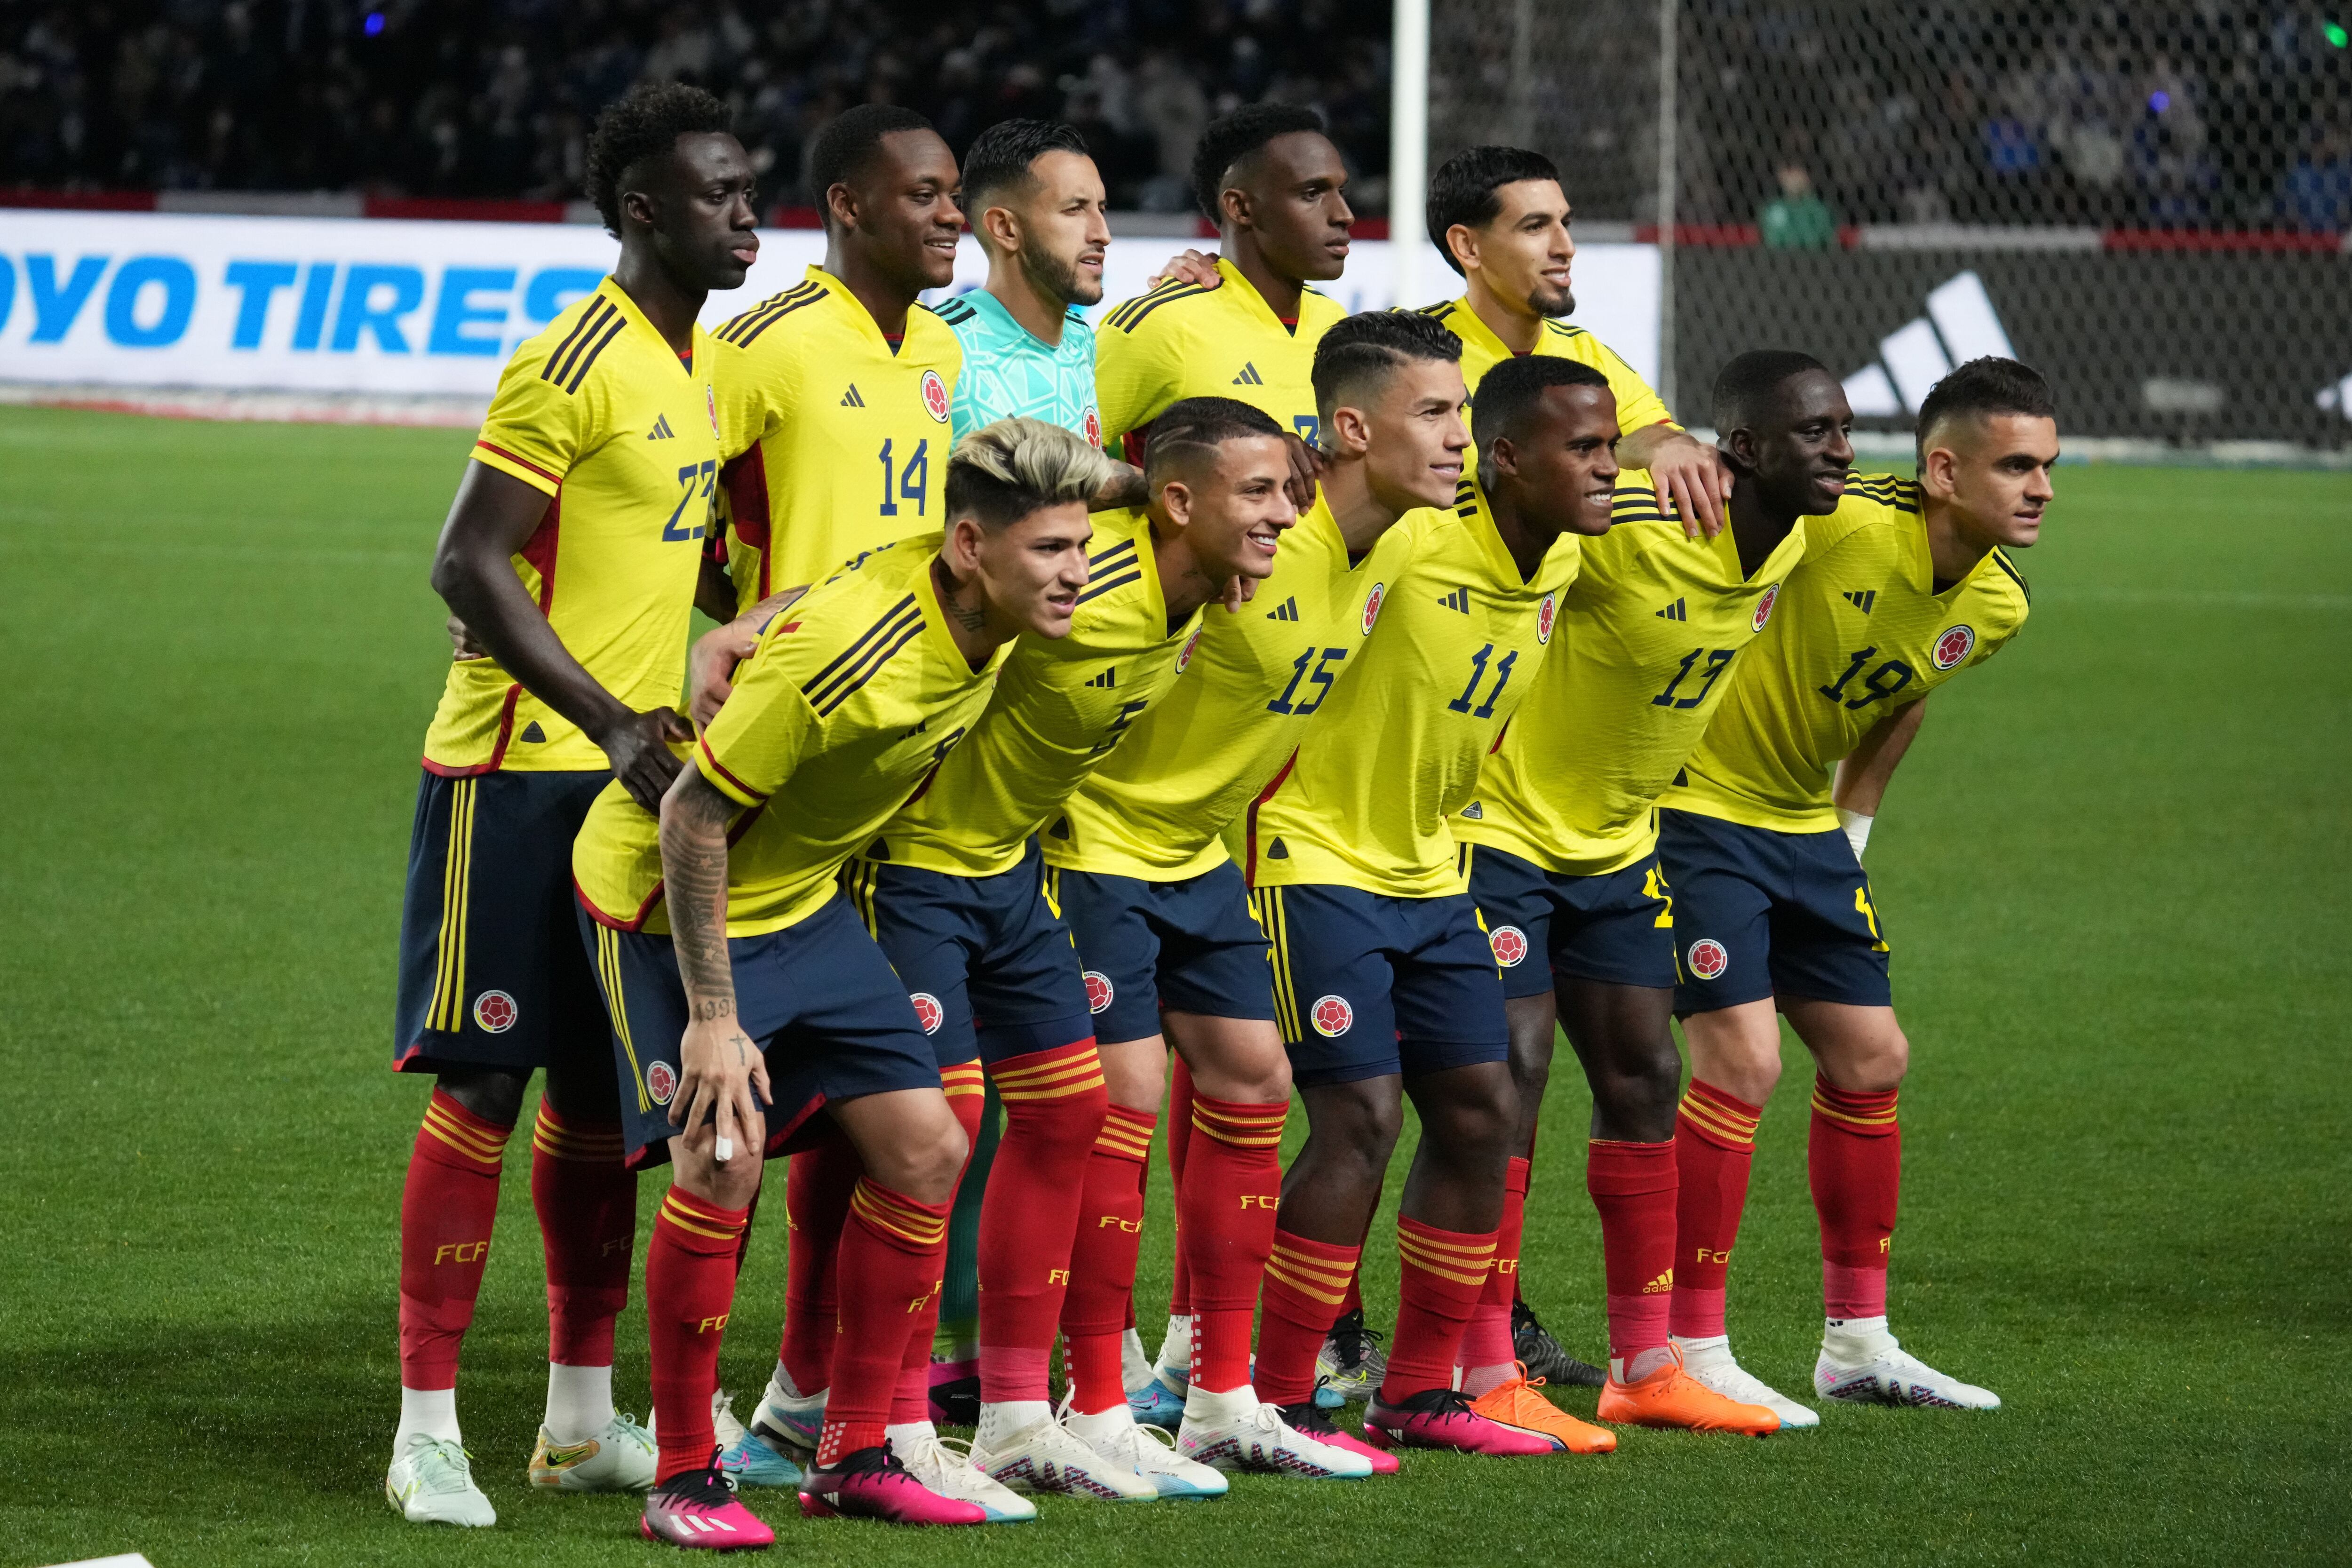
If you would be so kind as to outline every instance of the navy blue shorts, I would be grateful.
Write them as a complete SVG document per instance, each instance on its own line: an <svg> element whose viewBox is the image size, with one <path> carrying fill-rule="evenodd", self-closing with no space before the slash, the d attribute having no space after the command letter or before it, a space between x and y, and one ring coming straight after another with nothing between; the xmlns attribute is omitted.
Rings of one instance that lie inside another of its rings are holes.
<svg viewBox="0 0 2352 1568"><path fill-rule="evenodd" d="M1033 841L1019 867L990 877L964 877L887 863L852 860L842 869L843 887L912 1001L941 1068L980 1058L985 1065L1087 1040L1094 1035L1087 986L1068 929L1045 895L1041 853Z"/></svg>
<svg viewBox="0 0 2352 1568"><path fill-rule="evenodd" d="M1672 900L1654 857L1612 872L1586 876L1555 873L1490 846L1465 846L1463 854L1472 895L1487 930L1507 996L1515 998L1549 993L1558 979L1579 979L1615 984L1664 988L1676 984Z"/></svg>
<svg viewBox="0 0 2352 1568"><path fill-rule="evenodd" d="M1114 1043L1142 1039L1161 1033L1161 1009L1226 1018L1272 1020L1275 1015L1268 942L1252 912L1247 885L1237 867L1229 862L1197 877L1171 881L1150 881L1116 875L1047 869L1046 890L1070 929L1081 959L1097 1040Z"/></svg>
<svg viewBox="0 0 2352 1568"><path fill-rule="evenodd" d="M1409 1077L1508 1058L1502 982L1476 908L1467 894L1420 899L1387 896L1329 884L1257 889L1253 900L1259 923L1272 940L1276 1019L1288 1047L1295 1083L1307 1087L1402 1074Z"/></svg>
<svg viewBox="0 0 2352 1568"><path fill-rule="evenodd" d="M1870 893L1869 881L1842 829L1794 834L1748 826L1695 813L1661 810L1659 856L1675 890L1675 934L1683 971L1675 1003L1678 1015L1709 1011L1779 995L1870 1006L1890 1006L1889 952Z"/></svg>
<svg viewBox="0 0 2352 1568"><path fill-rule="evenodd" d="M394 1065L396 1070L436 1072L446 1068L488 1068L525 1073L560 1061L601 1062L605 1027L594 980L575 930L572 865L572 844L593 802L612 779L606 772L498 772L454 779L425 770L417 796L402 918Z"/></svg>
<svg viewBox="0 0 2352 1568"><path fill-rule="evenodd" d="M825 1134L826 1123L811 1121L827 1103L895 1090L940 1087L938 1066L905 990L845 900L836 897L814 915L782 931L728 942L741 1026L764 1053L772 1094L761 1106L766 1120L766 1153L787 1154ZM668 1139L681 1131L667 1119L679 1079L680 1047L688 1012L669 936L605 927L582 910L576 922L609 1003L611 1047L632 1168L666 1163Z"/></svg>

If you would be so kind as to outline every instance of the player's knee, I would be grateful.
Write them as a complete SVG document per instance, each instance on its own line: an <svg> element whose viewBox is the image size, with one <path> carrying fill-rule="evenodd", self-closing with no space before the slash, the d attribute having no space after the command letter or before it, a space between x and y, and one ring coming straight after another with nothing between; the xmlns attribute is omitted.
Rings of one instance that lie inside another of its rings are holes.
<svg viewBox="0 0 2352 1568"><path fill-rule="evenodd" d="M951 1200L967 1158L969 1144L961 1126L950 1116L939 1125L925 1129L921 1134L895 1142L885 1154L869 1163L869 1173L881 1184L919 1203L938 1204Z"/></svg>
<svg viewBox="0 0 2352 1568"><path fill-rule="evenodd" d="M1899 1087L1907 1073L1909 1052L1907 1038L1898 1027L1890 1026L1885 1035L1872 1043L1872 1047L1856 1068L1857 1081L1846 1087L1867 1092L1892 1090Z"/></svg>
<svg viewBox="0 0 2352 1568"><path fill-rule="evenodd" d="M1355 1083L1321 1086L1309 1092L1310 1134L1327 1158L1339 1154L1369 1169L1377 1176L1384 1172L1402 1129L1402 1102L1392 1080L1371 1079Z"/></svg>
<svg viewBox="0 0 2352 1568"><path fill-rule="evenodd" d="M679 1146L686 1142L682 1138L673 1142L673 1184L698 1199L726 1209L747 1208L757 1194L762 1181L763 1159L756 1145L724 1163L717 1161L708 1148L698 1152Z"/></svg>
<svg viewBox="0 0 2352 1568"><path fill-rule="evenodd" d="M440 1073L436 1086L471 1114L501 1126L511 1127L518 1121L530 1075L497 1069L473 1069Z"/></svg>

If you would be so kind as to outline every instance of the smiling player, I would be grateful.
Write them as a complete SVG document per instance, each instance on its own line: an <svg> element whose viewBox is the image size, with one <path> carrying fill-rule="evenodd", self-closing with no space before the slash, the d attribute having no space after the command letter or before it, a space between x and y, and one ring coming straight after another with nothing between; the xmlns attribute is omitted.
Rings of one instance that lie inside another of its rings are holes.
<svg viewBox="0 0 2352 1568"><path fill-rule="evenodd" d="M1826 1328L1812 1382L1820 1397L1990 1410L1999 1397L1933 1369L1903 1351L1886 1327L1886 1279L1901 1172L1896 1093L1908 1064L1908 1045L1892 1009L1887 943L1860 858L1874 815L1936 689L2003 647L2028 616L2026 585L2005 552L2037 541L2059 449L2052 394L2042 375L2011 359L1984 358L1959 366L1937 384L1918 411L1919 479L1855 478L1786 586L1765 639L1750 653L1684 776L1661 800L1660 856L1673 887L1683 979L1676 992L1693 1069L1675 1138L1682 1184L1671 1328L1688 1364L1708 1384L1742 1399L1772 1392L1738 1367L1726 1339L1723 1285L1744 1202L1755 1126L1780 1070L1778 1010L1816 1058L1808 1170L1822 1231ZM1783 392L1844 404L1832 381L1815 365ZM1727 438L1735 465L1750 460Z"/></svg>

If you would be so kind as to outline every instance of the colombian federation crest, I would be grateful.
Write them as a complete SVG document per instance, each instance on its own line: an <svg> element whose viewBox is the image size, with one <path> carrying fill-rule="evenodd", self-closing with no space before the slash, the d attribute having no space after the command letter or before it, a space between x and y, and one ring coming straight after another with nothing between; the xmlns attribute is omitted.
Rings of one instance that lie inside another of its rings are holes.
<svg viewBox="0 0 2352 1568"><path fill-rule="evenodd" d="M935 1035L944 1022L944 1009L936 996L927 993L913 993L910 996L919 1025L926 1036Z"/></svg>
<svg viewBox="0 0 2352 1568"><path fill-rule="evenodd" d="M926 410L936 422L947 423L950 413L950 395L943 381L935 370L925 370L920 385L921 398Z"/></svg>
<svg viewBox="0 0 2352 1568"><path fill-rule="evenodd" d="M476 1026L486 1033L501 1034L511 1028L519 1018L519 1007L511 995L501 990L490 990L481 994L473 1004L472 1016Z"/></svg>
<svg viewBox="0 0 2352 1568"><path fill-rule="evenodd" d="M1362 634L1368 636L1373 628L1384 601L1385 583L1376 583L1368 595L1362 611L1360 626Z"/></svg>
<svg viewBox="0 0 2352 1568"><path fill-rule="evenodd" d="M1776 604L1780 584L1776 583L1768 587L1759 601L1751 618L1751 632L1760 633L1768 623Z"/></svg>
<svg viewBox="0 0 2352 1568"><path fill-rule="evenodd" d="M1553 629L1556 616L1556 595L1548 593L1541 602L1537 616L1537 636L1539 646L1547 644Z"/></svg>
<svg viewBox="0 0 2352 1568"><path fill-rule="evenodd" d="M1174 666L1176 673L1181 674L1186 669L1202 637L1203 631L1196 629L1181 650Z"/></svg>
<svg viewBox="0 0 2352 1568"><path fill-rule="evenodd" d="M1336 1037L1350 1029L1354 1021L1352 1006L1345 998L1336 994L1326 994L1314 1003L1309 1015L1310 1022L1317 1032L1328 1037Z"/></svg>
<svg viewBox="0 0 2352 1568"><path fill-rule="evenodd" d="M1099 448L1102 445L1102 426L1097 409L1090 405L1085 411L1081 425L1081 434L1088 443Z"/></svg>
<svg viewBox="0 0 2352 1568"><path fill-rule="evenodd" d="M667 1104L676 1091L678 1081L677 1071L666 1061L655 1060L646 1069L646 1084L648 1094L656 1104Z"/></svg>
<svg viewBox="0 0 2352 1568"><path fill-rule="evenodd" d="M1687 964L1693 975L1701 980L1712 980L1723 974L1727 968L1727 952L1721 942L1710 938L1694 942L1687 952Z"/></svg>
<svg viewBox="0 0 2352 1568"><path fill-rule="evenodd" d="M1099 1015L1111 1005L1115 998L1115 988L1109 978L1098 972L1089 970L1083 973L1090 1014Z"/></svg>
<svg viewBox="0 0 2352 1568"><path fill-rule="evenodd" d="M1495 960L1499 967L1507 969L1518 965L1528 955L1529 944L1525 932L1514 924L1496 928L1490 934L1490 943Z"/></svg>
<svg viewBox="0 0 2352 1568"><path fill-rule="evenodd" d="M1964 662L1972 652L1976 644L1976 633L1971 626L1964 624L1948 628L1941 633L1933 646L1931 657L1935 668L1939 671L1951 669Z"/></svg>

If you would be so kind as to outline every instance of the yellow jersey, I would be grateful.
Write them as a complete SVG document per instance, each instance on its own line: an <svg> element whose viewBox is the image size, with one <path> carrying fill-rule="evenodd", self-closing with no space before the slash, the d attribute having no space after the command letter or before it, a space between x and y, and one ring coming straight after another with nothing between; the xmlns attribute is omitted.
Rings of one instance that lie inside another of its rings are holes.
<svg viewBox="0 0 2352 1568"><path fill-rule="evenodd" d="M1686 768L1659 805L1791 834L1821 832L1839 826L1831 795L1834 767L1893 708L1925 697L1952 676L1990 658L2021 629L2030 607L2025 581L2003 551L1992 550L1961 580L1937 593L1917 485L1908 479L1853 475L1835 513L1807 524L1824 536L1787 580L1769 631L1732 679L1729 690Z"/></svg>
<svg viewBox="0 0 2352 1568"><path fill-rule="evenodd" d="M937 532L881 548L810 592L773 618L735 679L733 693L691 750L692 766L742 810L730 826L729 935L750 936L782 929L812 916L836 894L836 871L939 768L983 710L1012 645L1003 646L977 670L958 649L944 619L929 571L942 539ZM667 932L657 820L614 783L593 804L572 850L575 887L582 903L598 922L622 929Z"/></svg>
<svg viewBox="0 0 2352 1568"><path fill-rule="evenodd" d="M1759 638L1774 614L1781 584L1805 552L1805 520L1801 518L1752 574L1744 574L1730 528L1710 542L1686 539L1678 518L1659 512L1648 474L1632 469L1621 476L1609 533L1581 542L1580 574L1563 597L1558 639L1498 751L1486 759L1476 795L1453 822L1458 839L1498 848L1556 873L1599 876L1640 862L1655 845L1654 803L1695 749L1728 689L1733 663Z"/></svg>
<svg viewBox="0 0 2352 1568"><path fill-rule="evenodd" d="M1252 805L1240 830L1239 858L1252 885L1335 884L1402 897L1438 897L1465 890L1449 820L1472 798L1483 758L1492 750L1537 676L1554 633L1559 600L1579 572L1580 539L1565 533L1553 542L1531 577L1523 578L1475 486L1465 482L1453 510L1415 513L1412 557L1387 594L1358 668L1322 706L1289 765Z"/></svg>
<svg viewBox="0 0 2352 1568"><path fill-rule="evenodd" d="M1310 288L1302 289L1297 321L1284 323L1240 270L1221 257L1215 264L1223 282L1214 289L1172 280L1108 312L1097 335L1097 391L1102 416L1105 449L1139 467L1149 424L1175 401L1192 396L1224 395L1256 406L1312 447L1319 444L1319 419L1310 375L1315 351L1325 331L1348 314L1336 301Z"/></svg>
<svg viewBox="0 0 2352 1568"><path fill-rule="evenodd" d="M1385 595L1411 555L1413 530L1401 519L1354 562L1321 495L1280 540L1274 571L1236 614L1217 605L1207 609L1181 680L1070 797L1066 813L1040 836L1045 861L1054 867L1167 882L1201 875L1230 858L1220 836L1296 749L1307 724L1360 658Z"/></svg>
<svg viewBox="0 0 2352 1568"><path fill-rule="evenodd" d="M1627 435L1658 423L1681 430L1654 390L1612 351L1587 330L1557 321L1542 321L1535 354L1569 358L1602 372L1615 396L1621 430ZM1440 321L1463 342L1461 368L1471 398L1465 404L1465 413L1474 404L1478 381L1497 363L1515 356L1475 312L1466 297L1424 308L1421 312Z"/></svg>
<svg viewBox="0 0 2352 1568"><path fill-rule="evenodd" d="M671 706L677 699L701 548L720 464L710 339L696 327L688 364L610 277L519 347L504 370L470 458L548 494L550 502L535 531L511 561L517 575L568 651L606 691L635 710ZM424 766L449 777L496 772L604 771L610 760L584 733L517 683L492 658L454 660L425 743Z"/></svg>
<svg viewBox="0 0 2352 1568"><path fill-rule="evenodd" d="M945 471L951 444L950 416L962 352L952 330L924 306L909 309L902 342L890 344L862 303L821 267L809 266L803 281L730 320L718 330L720 422L727 450L720 504L724 535L713 543L736 585L739 607L746 607L777 591L821 581L861 551L943 527Z"/></svg>
<svg viewBox="0 0 2352 1568"><path fill-rule="evenodd" d="M1029 840L1183 672L1185 649L1202 621L1199 611L1171 626L1147 517L1137 510L1121 510L1095 514L1087 586L1080 593L1069 633L1059 639L1024 635L1008 662L992 702L969 738L947 761L930 786L885 826L864 857L968 878L999 874L1020 865Z"/></svg>

